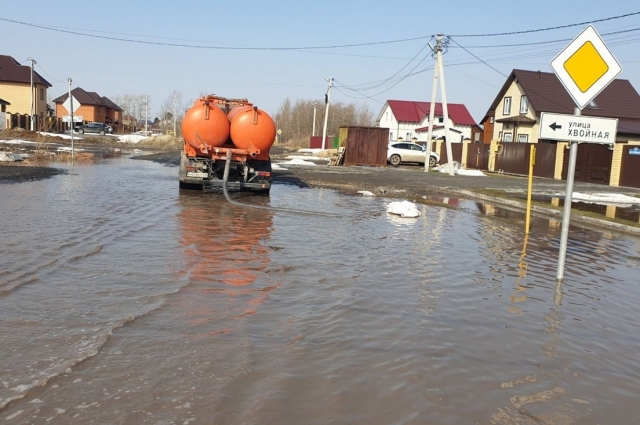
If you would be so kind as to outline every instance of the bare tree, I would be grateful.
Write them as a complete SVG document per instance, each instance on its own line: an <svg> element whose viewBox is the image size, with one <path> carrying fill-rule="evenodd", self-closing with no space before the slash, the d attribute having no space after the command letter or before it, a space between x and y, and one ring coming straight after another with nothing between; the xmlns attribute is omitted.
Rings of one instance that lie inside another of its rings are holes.
<svg viewBox="0 0 640 425"><path fill-rule="evenodd" d="M316 103L316 126L324 121L324 100L297 100L293 106L291 100L287 98L283 102L277 112L275 118L278 128L283 131L280 136L282 141L308 141L313 129L313 115L314 103ZM340 127L345 126L374 126L374 113L365 105L360 105L353 103L345 104L341 102L331 104L329 111L328 126L327 131L328 135L337 135Z"/></svg>
<svg viewBox="0 0 640 425"><path fill-rule="evenodd" d="M177 136L180 124L184 115L184 109L182 105L182 93L177 90L173 90L163 102L158 113L161 118L161 126L165 131L171 127L173 130L173 134Z"/></svg>

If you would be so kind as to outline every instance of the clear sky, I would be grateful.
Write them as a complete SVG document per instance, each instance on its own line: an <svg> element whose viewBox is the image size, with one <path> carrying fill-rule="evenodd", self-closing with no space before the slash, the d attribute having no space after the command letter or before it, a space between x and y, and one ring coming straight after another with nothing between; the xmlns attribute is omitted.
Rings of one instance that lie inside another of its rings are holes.
<svg viewBox="0 0 640 425"><path fill-rule="evenodd" d="M263 1L166 0L142 1L33 0L29 2L2 1L0 20L0 52L28 65L28 56L37 60L36 70L54 86L49 91L52 99L67 92L69 76L75 85L111 98L128 94L151 95L150 110L155 116L161 104L174 89L182 93L184 102L209 92L228 97L245 97L273 115L285 99L324 99L328 76L336 79L331 101L364 103L377 115L387 99L430 101L434 61L424 48L432 35L443 33L453 40L444 58L447 101L466 104L476 122L480 122L512 68L549 71L549 61L587 25L515 35L481 37L477 35L533 30L599 20L640 11L640 2L624 0L495 1L491 2L467 1L431 2L423 0L387 1L318 1L296 0ZM593 24L624 69L619 78L627 79L640 91L640 14ZM390 43L379 43L402 39L414 40ZM329 47L373 43L352 47Z"/></svg>

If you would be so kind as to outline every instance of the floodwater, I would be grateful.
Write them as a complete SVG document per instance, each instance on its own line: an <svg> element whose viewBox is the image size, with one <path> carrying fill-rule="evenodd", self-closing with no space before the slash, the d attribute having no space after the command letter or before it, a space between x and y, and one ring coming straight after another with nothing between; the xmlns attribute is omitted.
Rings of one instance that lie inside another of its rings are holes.
<svg viewBox="0 0 640 425"><path fill-rule="evenodd" d="M640 366L640 329L638 325L640 240L632 236L572 228L564 284L555 281L560 223L535 218L529 238L523 236L523 219L484 204L455 199L461 210L419 205L423 215L417 219L396 219L384 213L389 199L349 197L327 190L275 185L270 197L236 195L241 202L343 214L336 218L242 208L228 204L221 195L178 191L176 168L122 158L73 167L71 173L42 181L0 185L2 235L0 249L0 420L2 424L630 424L640 422Z"/></svg>

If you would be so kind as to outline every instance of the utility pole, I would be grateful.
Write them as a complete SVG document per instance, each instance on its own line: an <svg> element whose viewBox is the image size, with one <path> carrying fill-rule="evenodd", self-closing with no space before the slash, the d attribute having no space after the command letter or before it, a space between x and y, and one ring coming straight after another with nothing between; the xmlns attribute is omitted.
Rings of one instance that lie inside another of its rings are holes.
<svg viewBox="0 0 640 425"><path fill-rule="evenodd" d="M330 96L333 80L332 76L327 80L328 82L328 88L327 92L325 96L325 101L326 105L325 112L323 132L322 145L322 150L326 149L327 126L328 120L328 115L330 99Z"/></svg>
<svg viewBox="0 0 640 425"><path fill-rule="evenodd" d="M433 87L435 88L437 79L440 78L440 86L442 101L443 123L445 130L446 151L447 153L449 169L449 175L454 176L453 162L450 136L449 131L449 124L448 107L447 103L444 73L442 57L443 43L443 34L437 34L437 44L435 48L436 58L436 64L434 72L434 83ZM430 132L433 127L433 119L430 112ZM435 95L432 94L432 106L435 102ZM427 162L430 158L426 158ZM433 91L435 94L435 89Z"/></svg>
<svg viewBox="0 0 640 425"><path fill-rule="evenodd" d="M31 82L30 87L31 85L31 99L30 126L30 130L34 132L35 125L34 120L35 108L34 87L34 83L33 79L34 75L34 64L36 63L35 59L31 58L28 58L29 61L31 61L31 76L30 78Z"/></svg>
<svg viewBox="0 0 640 425"><path fill-rule="evenodd" d="M435 109L436 97L437 93L438 73L438 67L435 67L434 72L434 76L432 88L432 96L430 105L429 124L428 132L427 141L425 152L425 172L429 172L429 165L431 153L432 142L434 122ZM432 51L434 50L432 47Z"/></svg>
<svg viewBox="0 0 640 425"><path fill-rule="evenodd" d="M74 139L73 135L74 131L73 106L73 98L71 92L72 79L68 78L69 88L68 90L69 92L70 112L69 110L71 123L70 124L71 145L72 151L72 165L74 161Z"/></svg>
<svg viewBox="0 0 640 425"><path fill-rule="evenodd" d="M147 136L148 126L148 97L146 97L145 102L145 136Z"/></svg>
<svg viewBox="0 0 640 425"><path fill-rule="evenodd" d="M316 130L316 107L317 103L315 101L313 104L314 108L313 119L313 123L312 136L315 136Z"/></svg>
<svg viewBox="0 0 640 425"><path fill-rule="evenodd" d="M173 136L176 137L176 113L177 99L175 95L174 94L173 105Z"/></svg>

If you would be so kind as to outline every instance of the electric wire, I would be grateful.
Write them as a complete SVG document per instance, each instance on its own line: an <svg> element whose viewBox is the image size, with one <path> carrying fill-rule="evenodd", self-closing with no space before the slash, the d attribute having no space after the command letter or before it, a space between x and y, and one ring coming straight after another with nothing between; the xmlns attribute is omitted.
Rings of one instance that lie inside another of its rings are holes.
<svg viewBox="0 0 640 425"><path fill-rule="evenodd" d="M360 47L408 42L430 38L432 36L421 36L402 39L391 40L372 42L337 45L316 46L294 47L265 47L249 46L245 47L239 46L224 46L175 43L158 42L132 39L91 34L73 30L69 30L38 24L31 23L4 18L0 18L0 21L3 21L25 26L63 33L107 40L160 46L220 50L242 50L265 51L291 51L342 48Z"/></svg>
<svg viewBox="0 0 640 425"><path fill-rule="evenodd" d="M450 35L450 37L491 37L512 35L527 34L562 29L578 26L580 26L619 19L637 15L640 15L640 11L621 15L589 21L563 25L543 28L528 30L497 33L477 34L462 34Z"/></svg>

